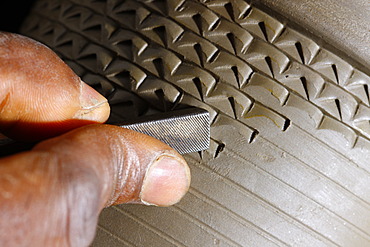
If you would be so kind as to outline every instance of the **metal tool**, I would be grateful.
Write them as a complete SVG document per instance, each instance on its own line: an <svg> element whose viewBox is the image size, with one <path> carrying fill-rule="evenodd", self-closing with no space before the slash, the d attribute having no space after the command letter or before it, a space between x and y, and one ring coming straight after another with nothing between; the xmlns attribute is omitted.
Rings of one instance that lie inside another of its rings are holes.
<svg viewBox="0 0 370 247"><path fill-rule="evenodd" d="M209 113L205 110L197 108L189 108L191 109L186 109L157 114L142 117L137 120L138 121L121 123L116 125L149 135L160 140L176 150L181 154L195 152L204 150L208 148L210 143L210 118Z"/></svg>
<svg viewBox="0 0 370 247"><path fill-rule="evenodd" d="M176 150L181 154L195 152L204 150L208 148L210 143L210 118L209 113L205 110L197 108L190 108L186 109L162 113L160 113L142 117L129 122L124 122L113 124L116 125L149 135L160 140ZM31 149L36 144L32 143L21 143L13 142L9 139L0 141L0 157Z"/></svg>

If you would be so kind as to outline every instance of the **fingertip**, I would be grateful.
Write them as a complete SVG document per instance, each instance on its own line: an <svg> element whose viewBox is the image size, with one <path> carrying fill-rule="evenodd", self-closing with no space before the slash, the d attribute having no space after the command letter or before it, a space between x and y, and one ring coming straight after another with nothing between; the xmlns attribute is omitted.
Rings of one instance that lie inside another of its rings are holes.
<svg viewBox="0 0 370 247"><path fill-rule="evenodd" d="M106 98L104 97L88 85L81 81L80 88L80 97L79 95L80 103L80 108L75 114L73 118L75 119L92 121L98 123L104 123L108 118L110 114L110 107Z"/></svg>
<svg viewBox="0 0 370 247"><path fill-rule="evenodd" d="M110 112L109 104L105 98L81 80L66 63L61 60L50 48L34 40L18 34L0 32L0 124L0 131L12 139L24 141L36 141L56 136L75 128L94 123L103 123L108 119Z"/></svg>
<svg viewBox="0 0 370 247"><path fill-rule="evenodd" d="M140 195L140 199L143 204L159 206L170 206L180 201L183 196L185 195L189 188L190 184L190 171L188 166L184 160L177 157L173 157L168 155L162 155L153 162L146 172Z"/></svg>

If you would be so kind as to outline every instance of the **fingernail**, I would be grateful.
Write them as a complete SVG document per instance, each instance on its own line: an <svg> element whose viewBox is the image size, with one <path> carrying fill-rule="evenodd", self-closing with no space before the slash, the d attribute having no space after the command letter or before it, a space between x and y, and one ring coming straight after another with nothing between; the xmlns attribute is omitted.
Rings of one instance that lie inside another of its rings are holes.
<svg viewBox="0 0 370 247"><path fill-rule="evenodd" d="M190 185L190 172L189 168L185 162L166 155L163 155L156 160L150 167L147 172L145 176L140 195L140 198L143 203L148 205L165 206L169 206L174 204L180 201L187 191Z"/></svg>
<svg viewBox="0 0 370 247"><path fill-rule="evenodd" d="M105 98L87 84L81 81L80 98L80 102L81 108L75 115L74 119L88 120L96 122L104 122L108 119L110 112L110 108L106 98Z"/></svg>

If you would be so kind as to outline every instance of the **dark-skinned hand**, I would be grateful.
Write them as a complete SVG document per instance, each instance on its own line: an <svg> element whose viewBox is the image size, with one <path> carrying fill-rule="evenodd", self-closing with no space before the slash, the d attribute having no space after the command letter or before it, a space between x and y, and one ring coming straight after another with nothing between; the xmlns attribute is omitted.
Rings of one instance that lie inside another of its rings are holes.
<svg viewBox="0 0 370 247"><path fill-rule="evenodd" d="M153 138L124 128L103 124L107 120L110 110L106 99L82 81L58 56L45 46L31 39L15 34L0 32L0 133L15 140L30 141L41 141L31 150L0 159L0 246L88 246L93 240L100 211L107 206L124 203L137 203L161 206L169 206L179 201L187 191L190 183L190 173L187 164L179 154L168 146Z"/></svg>

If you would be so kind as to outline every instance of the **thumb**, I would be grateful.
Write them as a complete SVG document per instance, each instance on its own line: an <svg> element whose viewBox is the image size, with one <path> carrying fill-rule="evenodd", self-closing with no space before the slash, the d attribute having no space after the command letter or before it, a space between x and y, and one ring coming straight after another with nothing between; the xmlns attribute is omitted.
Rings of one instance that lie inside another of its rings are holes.
<svg viewBox="0 0 370 247"><path fill-rule="evenodd" d="M25 246L30 243L34 246L62 246L70 244L72 246L87 246L93 238L99 212L106 206L121 203L137 203L169 206L179 201L187 191L190 183L190 173L187 164L179 154L168 146L153 138L130 130L108 125L89 125L72 131L59 137L42 142L31 151L5 158L0 160L0 202L0 246ZM2 229L7 229L5 233Z"/></svg>
<svg viewBox="0 0 370 247"><path fill-rule="evenodd" d="M14 139L23 140L39 140L60 134L77 127L90 123L101 123L107 120L109 113L109 106L106 99L82 81L57 55L44 45L29 38L16 34L0 32L0 132Z"/></svg>

